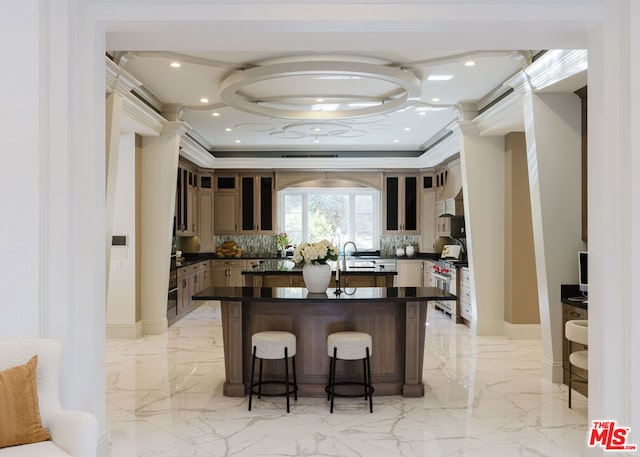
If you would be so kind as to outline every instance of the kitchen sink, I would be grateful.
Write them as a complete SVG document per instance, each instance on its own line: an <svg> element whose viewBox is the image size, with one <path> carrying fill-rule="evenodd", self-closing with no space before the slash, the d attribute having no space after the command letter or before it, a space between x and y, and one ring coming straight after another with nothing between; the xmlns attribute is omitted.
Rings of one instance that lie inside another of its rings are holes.
<svg viewBox="0 0 640 457"><path fill-rule="evenodd" d="M372 268L376 267L376 263L374 261L366 260L347 260L346 264L348 268Z"/></svg>

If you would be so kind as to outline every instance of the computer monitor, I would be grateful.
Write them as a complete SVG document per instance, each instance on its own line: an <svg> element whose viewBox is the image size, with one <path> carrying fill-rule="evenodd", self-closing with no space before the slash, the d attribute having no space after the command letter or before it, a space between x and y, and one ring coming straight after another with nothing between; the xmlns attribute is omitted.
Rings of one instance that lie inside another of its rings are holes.
<svg viewBox="0 0 640 457"><path fill-rule="evenodd" d="M588 253L584 251L580 251L578 254L579 281L579 290L585 294L588 292Z"/></svg>

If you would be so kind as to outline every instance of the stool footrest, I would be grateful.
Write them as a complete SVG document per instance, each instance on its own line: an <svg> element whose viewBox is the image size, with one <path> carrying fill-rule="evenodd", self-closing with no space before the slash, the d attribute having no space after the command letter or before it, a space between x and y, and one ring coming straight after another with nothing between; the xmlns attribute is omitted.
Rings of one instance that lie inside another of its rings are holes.
<svg viewBox="0 0 640 457"><path fill-rule="evenodd" d="M298 386L292 382L288 382L275 380L269 380L265 381L262 381L262 383L252 383L250 387L251 390L254 395L264 396L268 397L285 396L287 395L286 389L282 392L260 392L256 389L261 386L268 385L280 385L285 386L287 383L289 386L289 394L294 394L298 392Z"/></svg>
<svg viewBox="0 0 640 457"><path fill-rule="evenodd" d="M333 395L337 397L352 398L364 397L365 398L374 393L375 390L373 386L367 386L364 382L346 381L339 382L334 382L334 391ZM345 385L351 385L355 386L366 387L367 391L366 393L362 392L355 394L339 393L335 391L335 386L343 386ZM325 392L330 395L330 384L325 387Z"/></svg>

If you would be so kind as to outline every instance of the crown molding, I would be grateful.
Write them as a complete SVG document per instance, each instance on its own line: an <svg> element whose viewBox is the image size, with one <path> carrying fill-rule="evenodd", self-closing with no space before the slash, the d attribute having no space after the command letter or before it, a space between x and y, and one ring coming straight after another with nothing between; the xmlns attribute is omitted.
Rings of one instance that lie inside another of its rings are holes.
<svg viewBox="0 0 640 457"><path fill-rule="evenodd" d="M160 135L162 132L167 122L164 118L146 105L139 99L131 94L128 94L123 100L123 112L128 116L140 123L144 127L150 130L146 131L136 132L145 135Z"/></svg>
<svg viewBox="0 0 640 457"><path fill-rule="evenodd" d="M522 96L516 93L512 93L498 104L479 115L473 120L476 125L480 135L503 135L513 131L524 131L524 121L522 103Z"/></svg>
<svg viewBox="0 0 640 457"><path fill-rule="evenodd" d="M142 83L121 68L107 57L105 55L105 69L106 93L109 94L114 92L122 97L126 97L134 87L138 87L142 85Z"/></svg>
<svg viewBox="0 0 640 457"><path fill-rule="evenodd" d="M213 158L211 154L190 136L196 131L188 130L189 135L182 135L180 143L180 155L198 166L208 168L213 166Z"/></svg>

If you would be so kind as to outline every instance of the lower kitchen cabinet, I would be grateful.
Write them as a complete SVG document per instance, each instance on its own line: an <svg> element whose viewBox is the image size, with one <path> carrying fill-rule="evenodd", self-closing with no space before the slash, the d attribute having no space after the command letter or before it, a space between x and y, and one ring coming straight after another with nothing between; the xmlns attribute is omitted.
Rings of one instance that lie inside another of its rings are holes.
<svg viewBox="0 0 640 457"><path fill-rule="evenodd" d="M176 307L169 310L167 317L169 326L194 309L199 304L191 297L210 285L210 273L209 260L177 268L177 300Z"/></svg>
<svg viewBox="0 0 640 457"><path fill-rule="evenodd" d="M460 304L459 308L460 310L460 314L464 321L468 323L472 322L473 318L472 308L470 280L470 274L468 268L460 268L460 282L459 295L458 293Z"/></svg>
<svg viewBox="0 0 640 457"><path fill-rule="evenodd" d="M422 287L423 283L423 271L424 265L422 260L418 259L397 259L397 287Z"/></svg>
<svg viewBox="0 0 640 457"><path fill-rule="evenodd" d="M245 270L251 268L252 264L260 262L256 260L238 259L216 259L211 261L211 286L218 287L240 287L244 286L244 277L241 273Z"/></svg>

